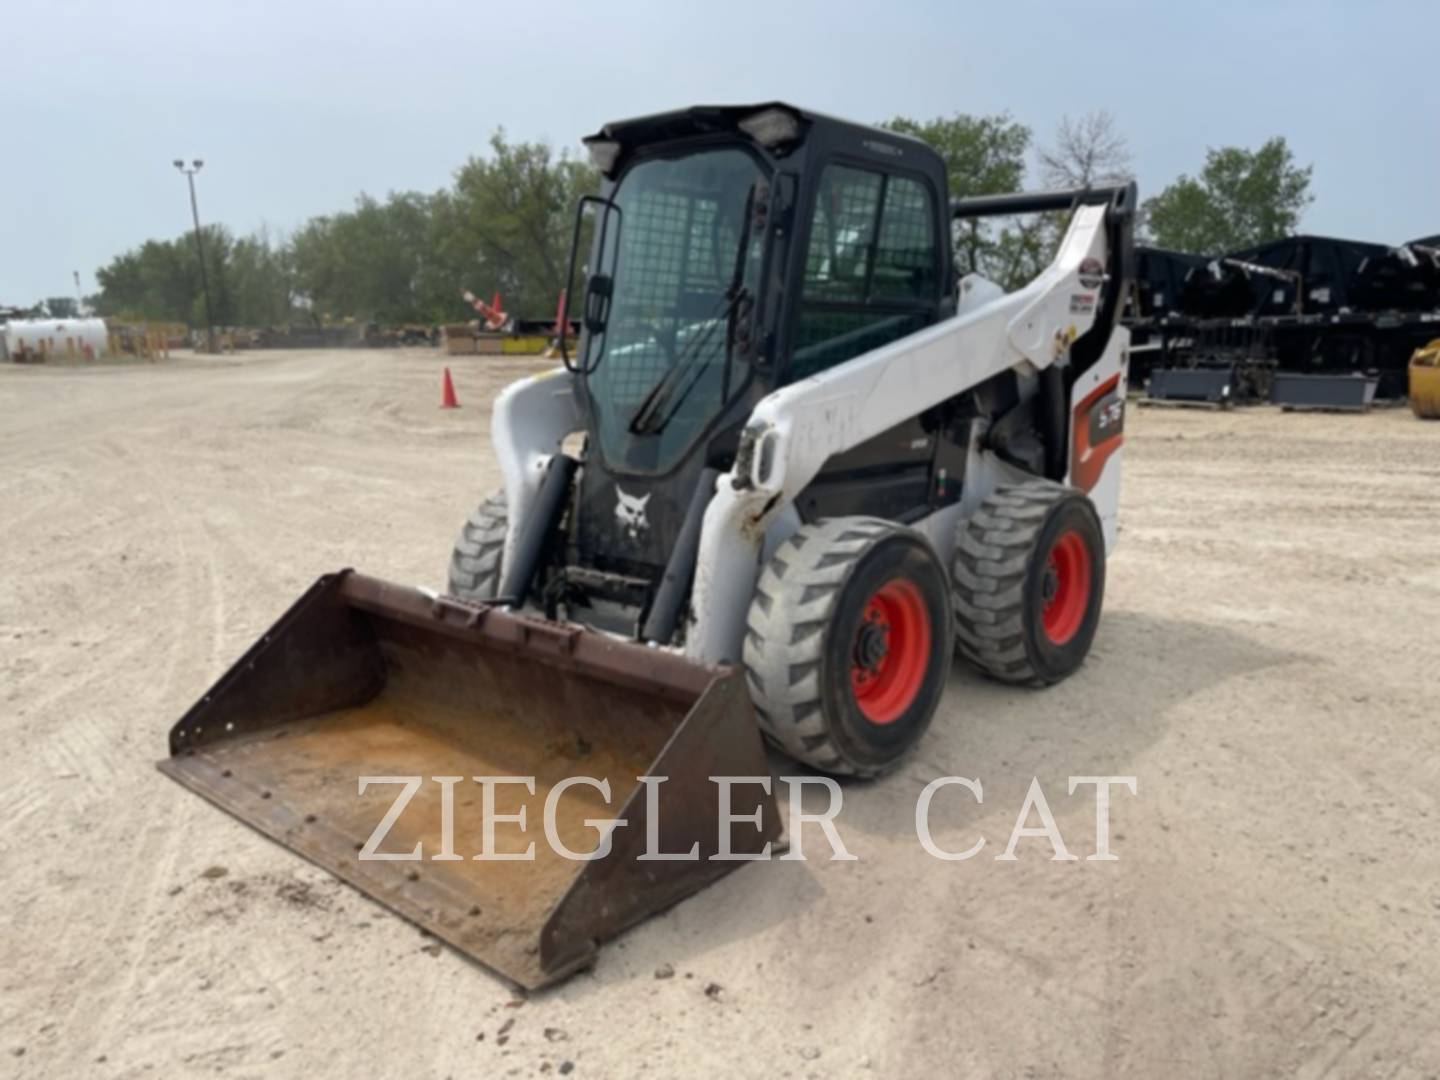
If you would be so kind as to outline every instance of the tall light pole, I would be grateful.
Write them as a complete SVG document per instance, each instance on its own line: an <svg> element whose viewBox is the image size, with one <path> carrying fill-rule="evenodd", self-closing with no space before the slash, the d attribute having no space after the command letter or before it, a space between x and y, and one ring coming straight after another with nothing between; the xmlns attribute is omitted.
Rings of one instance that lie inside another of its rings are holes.
<svg viewBox="0 0 1440 1080"><path fill-rule="evenodd" d="M212 307L205 262L204 251L195 188L194 176L203 166L203 159L194 159L190 167L186 166L183 160L177 159L172 164L186 176L188 182L196 245L205 304L207 327L207 349L213 355L216 351Z"/></svg>

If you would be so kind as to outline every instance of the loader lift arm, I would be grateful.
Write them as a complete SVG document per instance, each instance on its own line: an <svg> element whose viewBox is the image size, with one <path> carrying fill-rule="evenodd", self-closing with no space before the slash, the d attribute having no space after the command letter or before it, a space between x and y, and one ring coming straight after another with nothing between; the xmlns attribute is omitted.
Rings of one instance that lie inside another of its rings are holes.
<svg viewBox="0 0 1440 1080"><path fill-rule="evenodd" d="M1050 392L1062 408L1048 423L1047 444L1067 459L1069 406L1078 388L1090 394L1120 365L1128 335L1116 328L1123 290L1130 280L1135 185L1109 188L989 197L952 203L954 216L990 216L1075 208L1055 261L1024 288L768 395L754 409L728 482L722 482L707 511L701 540L695 599L697 633L687 640L687 653L711 663L733 658L743 631L744 612L723 583L743 580L763 547L774 548L794 526L783 514L832 456L871 439L907 418L1015 368L1026 368L1042 379L1047 371L1063 388ZM941 554L947 558L955 522L1012 470L990 455L985 468L973 469L961 503L921 524ZM1084 312L1075 312L1076 296L1104 297ZM1101 514L1113 539L1114 507Z"/></svg>

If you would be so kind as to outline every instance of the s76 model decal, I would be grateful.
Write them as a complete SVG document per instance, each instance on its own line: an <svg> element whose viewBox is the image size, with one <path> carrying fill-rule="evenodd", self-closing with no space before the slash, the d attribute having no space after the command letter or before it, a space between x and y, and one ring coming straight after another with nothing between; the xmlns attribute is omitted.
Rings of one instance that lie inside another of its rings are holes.
<svg viewBox="0 0 1440 1080"><path fill-rule="evenodd" d="M1087 492L1094 488L1109 457L1123 445L1124 397L1119 385L1121 379L1116 375L1100 385L1075 406L1072 426L1073 434L1071 473L1073 485Z"/></svg>

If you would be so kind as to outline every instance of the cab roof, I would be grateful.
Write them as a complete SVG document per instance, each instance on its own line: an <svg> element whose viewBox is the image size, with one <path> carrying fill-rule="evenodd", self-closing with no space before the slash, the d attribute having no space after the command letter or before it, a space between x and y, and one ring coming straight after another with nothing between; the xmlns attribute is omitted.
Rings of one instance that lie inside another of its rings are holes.
<svg viewBox="0 0 1440 1080"><path fill-rule="evenodd" d="M742 121L771 110L781 110L796 117L800 130L796 142L804 142L815 128L827 128L831 137L891 146L896 150L915 150L934 155L930 145L915 137L878 127L850 122L779 101L770 101L751 104L703 105L610 122L582 140L588 146L605 141L619 144L618 160L645 146L716 134L746 134L740 126Z"/></svg>

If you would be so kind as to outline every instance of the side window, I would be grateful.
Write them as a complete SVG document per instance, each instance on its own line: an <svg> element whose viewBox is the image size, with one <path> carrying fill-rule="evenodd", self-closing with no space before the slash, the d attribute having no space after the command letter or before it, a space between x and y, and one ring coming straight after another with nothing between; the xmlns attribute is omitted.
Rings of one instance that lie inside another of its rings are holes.
<svg viewBox="0 0 1440 1080"><path fill-rule="evenodd" d="M823 172L812 219L800 305L787 382L805 378L918 330L934 320L937 296L933 202L930 191L916 180L832 164Z"/></svg>
<svg viewBox="0 0 1440 1080"><path fill-rule="evenodd" d="M875 297L929 300L934 297L936 290L936 272L934 218L930 193L922 184L909 178L891 177L887 185L879 231L871 293Z"/></svg>
<svg viewBox="0 0 1440 1080"><path fill-rule="evenodd" d="M824 171L816 204L807 256L804 295L811 299L863 301L868 258L874 234L882 180L880 174L839 166L830 166Z"/></svg>

